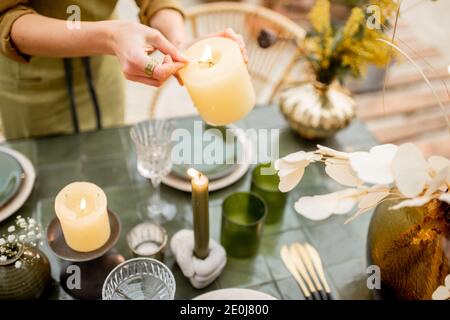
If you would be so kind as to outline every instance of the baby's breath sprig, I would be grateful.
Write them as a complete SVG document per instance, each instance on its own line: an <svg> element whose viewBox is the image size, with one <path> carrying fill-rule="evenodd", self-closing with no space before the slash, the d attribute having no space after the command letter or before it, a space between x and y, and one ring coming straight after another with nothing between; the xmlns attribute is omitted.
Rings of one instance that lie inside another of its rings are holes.
<svg viewBox="0 0 450 320"><path fill-rule="evenodd" d="M0 264L4 263L18 255L24 248L35 247L42 244L42 227L32 218L24 218L19 215L16 218L15 223L7 228L7 233L2 234L0 237ZM20 268L25 264L22 262L32 262L36 257L27 255L23 255L22 257L15 261L15 268Z"/></svg>

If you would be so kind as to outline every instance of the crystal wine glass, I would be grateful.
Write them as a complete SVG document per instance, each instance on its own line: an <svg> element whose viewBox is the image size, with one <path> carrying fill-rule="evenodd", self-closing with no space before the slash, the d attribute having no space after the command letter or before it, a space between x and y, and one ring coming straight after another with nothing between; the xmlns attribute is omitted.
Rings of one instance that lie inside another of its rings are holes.
<svg viewBox="0 0 450 320"><path fill-rule="evenodd" d="M171 220L175 217L176 211L175 206L161 199L160 194L160 185L162 178L170 172L172 167L171 154L172 148L171 135L174 129L173 121L154 119L136 124L131 130L130 134L136 148L137 156L137 167L139 174L150 180L153 186L153 193L151 198L140 206L140 211L145 211L144 215L148 218L160 223L166 222Z"/></svg>

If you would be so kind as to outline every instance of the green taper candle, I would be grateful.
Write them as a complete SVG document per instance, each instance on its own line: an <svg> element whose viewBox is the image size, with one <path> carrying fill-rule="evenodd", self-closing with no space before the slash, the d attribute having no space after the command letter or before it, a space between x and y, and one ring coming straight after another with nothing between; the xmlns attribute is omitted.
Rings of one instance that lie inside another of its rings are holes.
<svg viewBox="0 0 450 320"><path fill-rule="evenodd" d="M190 168L187 173L191 177L192 195L193 222L194 234L194 253L197 258L202 259L206 258L209 253L209 195L208 188L209 182L207 177L200 172L192 168Z"/></svg>

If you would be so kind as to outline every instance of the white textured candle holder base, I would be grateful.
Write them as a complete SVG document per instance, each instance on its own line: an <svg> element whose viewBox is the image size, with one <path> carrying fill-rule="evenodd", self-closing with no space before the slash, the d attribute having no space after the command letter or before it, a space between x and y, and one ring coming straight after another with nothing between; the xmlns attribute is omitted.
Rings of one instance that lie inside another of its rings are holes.
<svg viewBox="0 0 450 320"><path fill-rule="evenodd" d="M192 230L184 229L177 232L172 238L170 244L171 249L174 254L176 260L185 277L189 279L192 286L197 289L200 289L205 287L212 283L222 272L226 264L226 253L224 248L214 240L210 239L209 244L209 255L204 259L196 258L194 254L194 234Z"/></svg>

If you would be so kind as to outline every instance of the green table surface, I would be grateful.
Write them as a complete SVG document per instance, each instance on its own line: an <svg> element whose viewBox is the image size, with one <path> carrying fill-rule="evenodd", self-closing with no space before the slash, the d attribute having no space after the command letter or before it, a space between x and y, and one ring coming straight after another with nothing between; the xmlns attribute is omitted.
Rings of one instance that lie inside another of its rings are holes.
<svg viewBox="0 0 450 320"><path fill-rule="evenodd" d="M227 265L220 277L208 287L201 290L194 289L178 268L170 251L166 253L165 262L174 274L177 286L176 299L190 299L205 292L222 288L238 287L255 289L270 294L279 299L304 299L297 284L283 264L279 255L281 246L297 241L310 243L316 247L322 258L327 277L337 299L371 299L371 294L366 285L366 263L365 254L366 236L371 214L367 214L344 226L345 216L333 216L323 221L310 221L296 213L293 208L295 201L301 196L331 192L342 188L326 176L321 164L309 166L300 185L290 192L282 221L278 225L265 226L259 254L253 258L243 259L228 257ZM34 163L37 173L35 188L30 197L17 214L35 217L45 228L55 215L53 208L54 198L60 189L74 181L90 181L100 186L107 194L109 208L119 214L122 224L122 233L116 247L127 259L131 257L126 244L126 233L140 221L135 204L150 197L151 188L147 180L141 177L136 170L136 155L129 133L129 126L74 135L14 141L4 144L23 153ZM245 129L280 128L280 156L300 150L312 150L316 143L346 151L367 150L377 142L361 122L356 119L347 129L342 131L333 138L314 142L305 141L292 132L276 107L260 107L254 109L251 114L236 124ZM172 189L163 185L161 191L162 197L177 205L177 214L174 220L164 225L170 236L181 228L192 228L192 215L190 194ZM246 176L226 189L210 193L210 236L217 241L220 237L221 203L228 194L237 191L246 191L250 190L251 174L251 169ZM44 243L43 249L51 260L53 278L58 279L59 271L59 261ZM48 299L72 299L59 286L55 280ZM0 232L14 222L15 215L0 224Z"/></svg>

